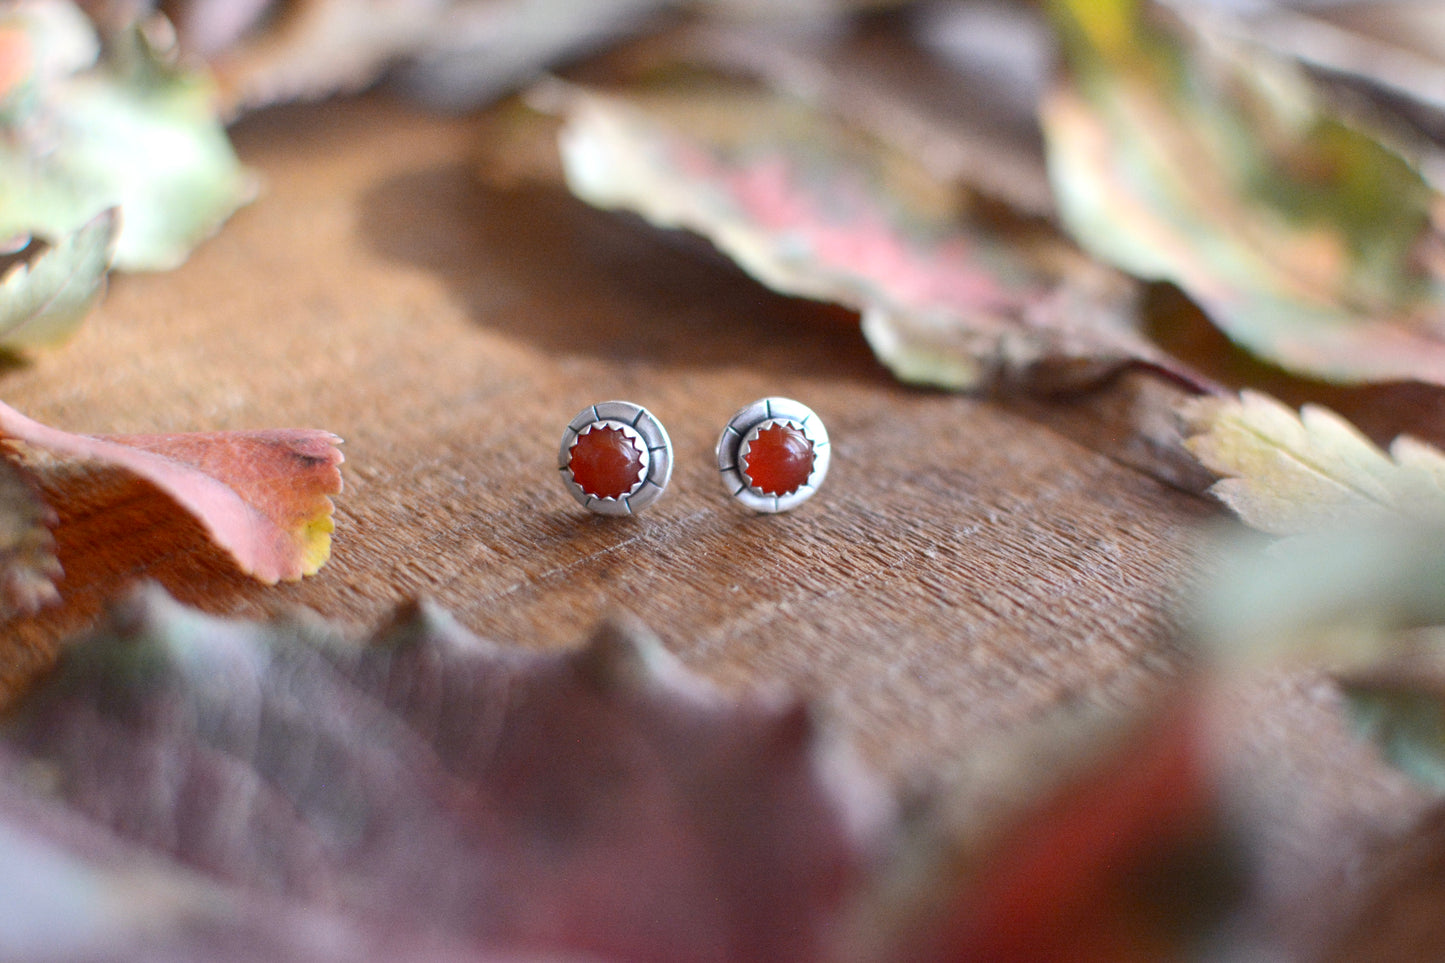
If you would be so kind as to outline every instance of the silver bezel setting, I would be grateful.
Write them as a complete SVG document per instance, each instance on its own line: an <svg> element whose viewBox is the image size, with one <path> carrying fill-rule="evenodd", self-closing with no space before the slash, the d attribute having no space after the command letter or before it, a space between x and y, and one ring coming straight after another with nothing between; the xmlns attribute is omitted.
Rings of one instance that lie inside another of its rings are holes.
<svg viewBox="0 0 1445 963"><path fill-rule="evenodd" d="M733 497L749 508L762 513L776 513L791 510L813 496L827 474L831 450L826 429L819 415L802 403L784 397L769 397L756 401L741 409L729 420L719 439L716 450L719 470L724 484ZM747 446L763 430L775 424L788 424L800 430L813 446L813 466L807 482L789 495L777 496L766 493L750 484L741 467Z"/></svg>
<svg viewBox="0 0 1445 963"><path fill-rule="evenodd" d="M558 465L564 485L578 503L592 512L605 515L631 515L647 507L659 498L670 480L673 459L670 439L659 421L645 408L626 401L608 401L585 408L571 421L564 432L559 449ZM570 469L571 451L580 435L599 428L616 428L641 445L644 474L628 493L615 498L599 498L588 493L577 483Z"/></svg>

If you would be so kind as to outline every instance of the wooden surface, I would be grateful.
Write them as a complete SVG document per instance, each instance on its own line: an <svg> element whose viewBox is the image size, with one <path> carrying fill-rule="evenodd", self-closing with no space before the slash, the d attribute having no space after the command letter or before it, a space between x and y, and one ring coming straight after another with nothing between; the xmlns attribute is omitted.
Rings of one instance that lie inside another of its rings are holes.
<svg viewBox="0 0 1445 963"><path fill-rule="evenodd" d="M1195 565L1194 535L1217 509L1098 452L1126 431L1108 403L1018 407L906 388L887 377L844 312L769 294L695 240L652 230L630 216L594 211L552 186L492 187L477 175L486 122L427 117L381 97L263 113L234 130L240 153L266 178L265 194L172 274L122 277L73 343L3 375L4 399L29 415L70 431L141 432L284 426L326 427L347 439L332 562L305 583L268 588L236 575L186 520L156 498L135 506L151 530L93 551L105 527L86 506L63 506L64 609L12 630L7 675L13 685L47 664L56 637L86 624L106 598L137 577L159 578L177 597L215 612L256 615L298 604L362 627L376 624L404 596L429 595L480 635L531 646L571 645L614 607L640 615L685 662L725 684L778 683L818 696L878 769L907 778L944 771L980 743L1071 702L1131 702L1174 673L1186 657L1173 639L1180 588ZM1312 816L1277 851L1283 867L1323 878L1351 856L1341 839L1394 830L1420 803L1343 733L1326 686L1289 680L1240 697L1237 767L1276 778L1279 800L1309 798ZM755 517L730 503L716 477L711 447L733 410L766 393L797 397L823 415L836 445L832 470L821 494L791 516ZM570 500L556 478L555 449L563 426L585 404L614 397L638 401L661 416L675 443L676 470L665 498L636 519L589 517ZM1310 795L1350 779L1352 789Z"/></svg>
<svg viewBox="0 0 1445 963"><path fill-rule="evenodd" d="M488 188L476 172L482 127L421 117L379 100L284 111L251 119L237 130L238 149L266 178L266 193L174 274L122 277L75 343L8 377L6 398L25 413L70 430L135 432L298 425L328 428L347 440L333 559L315 579L271 590L225 574L223 559L209 559L199 583L186 576L202 546L181 554L162 544L141 549L65 589L101 598L142 565L187 600L217 611L253 614L291 602L368 626L406 595L427 594L480 634L531 645L573 644L613 606L635 612L693 664L728 683L770 679L822 693L838 693L873 750L891 763L920 762L953 746L970 728L1015 723L1060 700L1107 690L1128 694L1175 660L1165 645L1175 587L1190 570L1189 531L1213 509L988 403L900 387L877 365L847 314L769 294L695 241L654 231L629 216L594 211L554 187ZM711 449L736 407L768 393L796 397L820 411L835 440L834 468L822 493L796 514L761 518L735 507L718 482ZM560 429L584 405L612 397L644 403L662 418L675 442L675 478L663 499L637 519L592 518L571 501L554 475Z"/></svg>

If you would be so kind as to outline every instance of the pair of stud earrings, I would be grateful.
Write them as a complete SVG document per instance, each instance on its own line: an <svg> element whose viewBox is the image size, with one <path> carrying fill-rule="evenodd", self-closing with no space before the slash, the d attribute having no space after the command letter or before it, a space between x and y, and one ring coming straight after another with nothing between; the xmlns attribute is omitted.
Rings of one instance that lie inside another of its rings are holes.
<svg viewBox="0 0 1445 963"><path fill-rule="evenodd" d="M610 515L628 515L644 509L662 495L672 471L672 444L662 424L645 408L626 401L609 401L585 408L569 424L562 437L558 460L563 482L576 500L590 511ZM717 467L730 495L749 508L764 513L786 512L810 498L825 478L831 450L823 422L809 407L788 398L768 396L740 409L726 424L717 445Z"/></svg>

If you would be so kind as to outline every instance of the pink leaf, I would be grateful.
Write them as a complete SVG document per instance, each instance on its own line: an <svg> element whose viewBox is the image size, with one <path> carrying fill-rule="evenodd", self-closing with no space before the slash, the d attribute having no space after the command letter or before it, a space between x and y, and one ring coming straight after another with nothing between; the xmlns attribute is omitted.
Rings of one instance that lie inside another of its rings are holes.
<svg viewBox="0 0 1445 963"><path fill-rule="evenodd" d="M333 506L329 496L341 492L339 438L327 432L303 429L110 436L72 434L38 423L0 402L0 437L61 457L97 462L122 469L152 483L199 520L215 543L229 553L244 572L267 584L314 574L329 556Z"/></svg>

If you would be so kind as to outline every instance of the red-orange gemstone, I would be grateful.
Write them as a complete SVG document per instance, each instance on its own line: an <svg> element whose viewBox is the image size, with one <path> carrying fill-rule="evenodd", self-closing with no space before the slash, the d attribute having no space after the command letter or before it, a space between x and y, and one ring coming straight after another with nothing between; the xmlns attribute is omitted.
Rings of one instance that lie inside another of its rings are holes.
<svg viewBox="0 0 1445 963"><path fill-rule="evenodd" d="M569 468L576 483L588 494L597 498L618 498L628 494L642 478L643 470L642 453L633 440L619 429L599 427L580 434L570 452Z"/></svg>
<svg viewBox="0 0 1445 963"><path fill-rule="evenodd" d="M785 423L778 423L765 428L749 443L744 466L744 472L751 486L771 495L780 496L791 494L806 483L812 472L814 461L813 444L800 429Z"/></svg>

